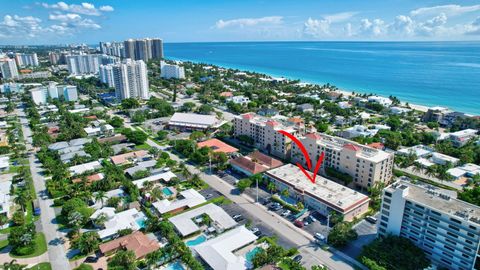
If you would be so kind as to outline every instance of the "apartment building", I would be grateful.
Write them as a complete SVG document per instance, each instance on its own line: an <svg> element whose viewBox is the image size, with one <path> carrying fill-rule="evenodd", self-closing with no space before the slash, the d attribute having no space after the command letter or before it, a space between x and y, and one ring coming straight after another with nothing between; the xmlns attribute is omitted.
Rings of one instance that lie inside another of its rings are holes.
<svg viewBox="0 0 480 270"><path fill-rule="evenodd" d="M19 78L19 75L16 63L14 59L11 59L7 57L2 58L1 54L0 56L0 73L2 74L2 78L5 79L15 79Z"/></svg>
<svg viewBox="0 0 480 270"><path fill-rule="evenodd" d="M59 85L56 83L50 83L49 86L43 86L31 89L30 91L32 99L36 105L45 104L47 103L48 98L54 99L63 97L66 101L78 101L78 96L77 87L70 85Z"/></svg>
<svg viewBox="0 0 480 270"><path fill-rule="evenodd" d="M291 140L287 137L277 131L283 130L294 135L298 135L301 129L292 123L273 118L268 118L260 116L254 113L247 113L234 117L234 136L238 138L240 136L247 136L252 139L254 146L267 152L272 155L279 157L283 159L290 158Z"/></svg>
<svg viewBox="0 0 480 270"><path fill-rule="evenodd" d="M161 73L161 77L167 79L172 79L170 78L179 79L185 79L185 74L184 67L178 66L180 65L166 64L166 63L162 61L161 64L160 69Z"/></svg>
<svg viewBox="0 0 480 270"><path fill-rule="evenodd" d="M15 55L15 59L17 64L19 67L34 66L39 66L39 63L38 58L36 53L16 53Z"/></svg>
<svg viewBox="0 0 480 270"><path fill-rule="evenodd" d="M468 270L473 269L480 269L479 249L480 239L480 207L459 200L451 197L443 190L429 186L429 187L418 186L404 181L398 181L384 189L382 203L380 222L378 229L378 235L383 236L391 234L408 238L425 252L434 265L448 269Z"/></svg>
<svg viewBox="0 0 480 270"><path fill-rule="evenodd" d="M125 57L134 60L142 60L146 62L152 59L163 59L163 41L158 38L146 38L144 39L136 39L138 40L131 39L124 41L124 45Z"/></svg>
<svg viewBox="0 0 480 270"><path fill-rule="evenodd" d="M113 56L96 54L81 54L77 55L70 55L66 57L67 65L70 74L75 75L98 74L100 69L100 65L114 64L118 63L119 59Z"/></svg>
<svg viewBox="0 0 480 270"><path fill-rule="evenodd" d="M113 65L113 80L115 87L115 91L116 97L120 100L128 98L148 99L150 97L149 90L149 84L147 74L147 69L146 65L142 60L134 61L130 59L125 59L122 63Z"/></svg>
<svg viewBox="0 0 480 270"><path fill-rule="evenodd" d="M352 177L354 186L364 188L368 188L372 186L376 183L387 183L391 180L393 167L394 155L390 153L354 142L343 138L317 133L310 133L299 139L305 147L309 155L312 165L316 163L322 152L325 152L324 162L319 173L326 175L326 167L332 168L339 172L348 174ZM291 154L292 163L299 162L306 167L306 160L298 145L293 144Z"/></svg>

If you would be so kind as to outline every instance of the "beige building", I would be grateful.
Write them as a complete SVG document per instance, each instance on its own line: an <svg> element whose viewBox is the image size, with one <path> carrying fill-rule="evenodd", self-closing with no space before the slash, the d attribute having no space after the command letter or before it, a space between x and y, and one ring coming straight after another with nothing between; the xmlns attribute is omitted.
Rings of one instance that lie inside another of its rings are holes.
<svg viewBox="0 0 480 270"><path fill-rule="evenodd" d="M313 168L322 152L326 153L320 173L325 175L325 168L330 167L339 172L348 174L352 177L354 186L358 187L367 188L373 186L376 182L387 183L391 180L393 167L394 155L381 150L362 145L355 142L338 137L317 133L310 133L299 139L305 147L308 152ZM291 151L291 158L293 163L299 162L306 167L306 160L298 146L294 144Z"/></svg>
<svg viewBox="0 0 480 270"><path fill-rule="evenodd" d="M290 154L291 142L289 138L278 132L280 129L297 136L301 128L293 123L272 118L268 118L260 116L254 113L247 113L236 117L234 120L234 136L237 137L245 135L251 138L254 142L254 146L265 151L270 154L283 159L288 158Z"/></svg>
<svg viewBox="0 0 480 270"><path fill-rule="evenodd" d="M355 217L359 217L368 211L369 197L363 194L335 182L319 176L316 177L315 183L310 182L299 168L291 163L268 171L263 175L274 183L279 191L288 190L290 197L297 201L301 201L304 205L310 209L314 209L322 215L327 216L334 212L336 212L342 216L344 221L352 221Z"/></svg>

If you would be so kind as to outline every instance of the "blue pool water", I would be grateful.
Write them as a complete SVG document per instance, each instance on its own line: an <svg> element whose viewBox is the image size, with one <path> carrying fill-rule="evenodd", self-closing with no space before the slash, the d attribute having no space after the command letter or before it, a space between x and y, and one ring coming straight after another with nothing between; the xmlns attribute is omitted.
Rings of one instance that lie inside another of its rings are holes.
<svg viewBox="0 0 480 270"><path fill-rule="evenodd" d="M140 228L144 228L145 226L145 220L144 218L140 218L136 220L136 222L139 226Z"/></svg>
<svg viewBox="0 0 480 270"><path fill-rule="evenodd" d="M250 251L247 254L246 252L245 258L247 261L251 263L254 257L261 249L262 248L256 247Z"/></svg>
<svg viewBox="0 0 480 270"><path fill-rule="evenodd" d="M218 43L207 42L203 43L165 43L165 58L213 64L231 68L265 73L277 77L281 76L318 84L331 83L342 89L363 93L374 93L385 96L393 95L404 101L429 106L441 105L469 113L480 114L480 46L480 42L216 42Z"/></svg>
<svg viewBox="0 0 480 270"><path fill-rule="evenodd" d="M175 262L170 264L166 266L165 270L185 270L185 269L179 261L177 261Z"/></svg>
<svg viewBox="0 0 480 270"><path fill-rule="evenodd" d="M205 235L201 235L196 238L192 240L187 241L186 244L188 246L195 246L200 244L206 241L207 239Z"/></svg>
<svg viewBox="0 0 480 270"><path fill-rule="evenodd" d="M173 195L173 193L170 189L170 188L165 187L162 189L163 193L167 196L169 196Z"/></svg>

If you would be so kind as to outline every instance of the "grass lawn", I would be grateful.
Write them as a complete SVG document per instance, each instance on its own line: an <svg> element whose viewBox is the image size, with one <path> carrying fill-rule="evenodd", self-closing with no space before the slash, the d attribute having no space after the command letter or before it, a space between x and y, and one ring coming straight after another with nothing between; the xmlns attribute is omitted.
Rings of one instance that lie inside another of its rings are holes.
<svg viewBox="0 0 480 270"><path fill-rule="evenodd" d="M76 270L93 270L93 267L91 265L82 263L79 267L73 269Z"/></svg>
<svg viewBox="0 0 480 270"><path fill-rule="evenodd" d="M30 270L51 270L52 268L51 269L51 264L47 262L43 262L33 266L33 267L27 269Z"/></svg>
<svg viewBox="0 0 480 270"><path fill-rule="evenodd" d="M10 232L11 228L12 227L8 227L0 230L0 234L8 234Z"/></svg>
<svg viewBox="0 0 480 270"><path fill-rule="evenodd" d="M35 249L33 253L26 255L18 256L11 253L10 254L11 257L18 258L27 258L36 257L46 252L47 250L47 245L45 237L43 233L37 233L35 237Z"/></svg>
<svg viewBox="0 0 480 270"><path fill-rule="evenodd" d="M141 150L148 150L152 148L151 146L145 143L144 144L136 145L135 148Z"/></svg>
<svg viewBox="0 0 480 270"><path fill-rule="evenodd" d="M0 250L1 250L7 246L8 246L8 241L6 238L5 240L1 240L0 243Z"/></svg>

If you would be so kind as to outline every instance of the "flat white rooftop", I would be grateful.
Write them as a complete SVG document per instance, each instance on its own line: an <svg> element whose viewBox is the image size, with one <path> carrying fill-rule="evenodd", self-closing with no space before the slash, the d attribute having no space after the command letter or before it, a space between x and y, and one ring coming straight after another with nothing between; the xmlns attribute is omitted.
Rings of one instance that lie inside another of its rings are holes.
<svg viewBox="0 0 480 270"><path fill-rule="evenodd" d="M185 212L170 218L169 221L173 223L176 228L182 236L186 236L196 232L200 230L200 227L192 220L204 214L208 215L213 222L213 226L224 230L232 228L237 224L222 208L212 203Z"/></svg>
<svg viewBox="0 0 480 270"><path fill-rule="evenodd" d="M176 199L172 201L165 199L153 203L152 205L156 208L158 212L162 214L170 212L178 209L185 208L191 208L200 204L206 202L206 199L197 191L193 189L190 189L180 192L180 196Z"/></svg>
<svg viewBox="0 0 480 270"><path fill-rule="evenodd" d="M233 252L255 241L257 238L251 231L245 228L245 225L231 230L215 238L193 247L194 249L205 262L208 263L211 268L215 270L243 270L247 268L246 259L242 256L236 256Z"/></svg>
<svg viewBox="0 0 480 270"><path fill-rule="evenodd" d="M292 187L296 190L326 204L330 207L339 210L343 212L347 212L353 208L369 201L370 199L365 195L335 182L327 179L319 175L317 175L315 184L311 182L296 165L288 164L283 166L270 170L265 173L266 176L273 178L286 184Z"/></svg>
<svg viewBox="0 0 480 270"><path fill-rule="evenodd" d="M72 175L72 176L75 175L81 174L88 171L93 170L100 169L102 166L99 161L93 161L91 162L82 164L70 167L68 169Z"/></svg>
<svg viewBox="0 0 480 270"><path fill-rule="evenodd" d="M172 178L177 177L173 172L169 171L149 176L148 177L133 181L133 185L134 183L138 188L142 188L144 183L147 182L153 182L161 180L167 182L171 180Z"/></svg>
<svg viewBox="0 0 480 270"><path fill-rule="evenodd" d="M190 127L190 126L197 127L209 127L219 123L215 115L206 115L187 113L175 113L171 118L169 121L169 125L181 126L185 126Z"/></svg>

